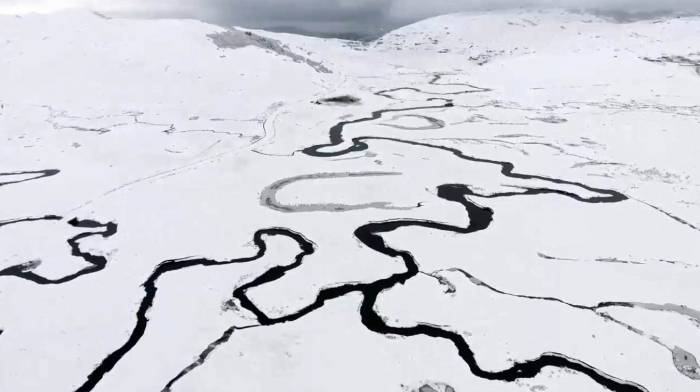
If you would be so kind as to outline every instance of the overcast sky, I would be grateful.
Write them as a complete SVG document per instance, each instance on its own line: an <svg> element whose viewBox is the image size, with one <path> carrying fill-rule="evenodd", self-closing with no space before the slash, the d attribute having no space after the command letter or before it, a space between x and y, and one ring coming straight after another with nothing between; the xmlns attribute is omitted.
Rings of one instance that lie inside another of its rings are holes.
<svg viewBox="0 0 700 392"><path fill-rule="evenodd" d="M49 12L66 8L85 7L110 15L148 17L188 17L225 25L237 24L252 27L279 27L317 32L342 33L347 32L372 35L424 17L450 12L519 7L527 6L538 8L555 7L581 9L593 9L620 14L668 12L700 12L700 0L0 0L0 13Z"/></svg>

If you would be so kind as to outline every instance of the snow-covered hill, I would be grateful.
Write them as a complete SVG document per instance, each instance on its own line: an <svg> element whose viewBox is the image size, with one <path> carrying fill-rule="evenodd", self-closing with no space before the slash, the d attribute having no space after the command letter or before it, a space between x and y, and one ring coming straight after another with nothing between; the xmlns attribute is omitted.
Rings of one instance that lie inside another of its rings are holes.
<svg viewBox="0 0 700 392"><path fill-rule="evenodd" d="M700 18L672 18L620 24L589 15L555 11L514 11L445 15L406 26L368 43L214 26L195 21L109 19L85 10L45 15L0 16L0 391L378 391L647 391L692 392L700 386L700 288L700 133Z"/></svg>

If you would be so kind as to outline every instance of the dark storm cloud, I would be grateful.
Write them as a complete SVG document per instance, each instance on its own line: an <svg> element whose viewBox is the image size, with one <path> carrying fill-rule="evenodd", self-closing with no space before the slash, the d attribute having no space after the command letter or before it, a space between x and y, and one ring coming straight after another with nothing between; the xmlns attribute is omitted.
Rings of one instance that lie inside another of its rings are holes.
<svg viewBox="0 0 700 392"><path fill-rule="evenodd" d="M153 10L157 12L169 9L194 11L198 13L216 17L236 19L251 17L258 19L325 20L338 20L381 16L386 18L421 17L450 12L524 7L549 8L553 7L564 8L593 9L633 13L640 12L668 11L693 12L700 11L700 1L696 0L190 0L84 0L83 3L91 3L99 8L131 9L144 11ZM5 3L20 3L43 2L39 0L0 0L0 4Z"/></svg>
<svg viewBox="0 0 700 392"><path fill-rule="evenodd" d="M188 17L225 25L241 25L250 27L275 28L299 32L308 31L316 33L352 33L359 36L372 36L406 23L442 13L524 7L541 8L562 8L595 11L624 21L642 17L653 17L665 13L700 13L700 0L0 0L0 12L21 12L36 10L50 11L62 7L88 7L104 13L119 16L160 17Z"/></svg>
<svg viewBox="0 0 700 392"><path fill-rule="evenodd" d="M386 17L391 7L391 0L357 1L286 0L211 0L209 6L216 15L223 18L241 19L247 17L258 19L283 20L343 21L349 19L369 19Z"/></svg>
<svg viewBox="0 0 700 392"><path fill-rule="evenodd" d="M561 8L587 10L621 21L627 21L673 13L700 12L700 0L547 0L200 0L202 9L208 12L208 20L223 24L235 24L297 32L310 32L323 35L338 35L356 38L373 38L401 25L427 17L452 12L515 8L523 7L538 8Z"/></svg>

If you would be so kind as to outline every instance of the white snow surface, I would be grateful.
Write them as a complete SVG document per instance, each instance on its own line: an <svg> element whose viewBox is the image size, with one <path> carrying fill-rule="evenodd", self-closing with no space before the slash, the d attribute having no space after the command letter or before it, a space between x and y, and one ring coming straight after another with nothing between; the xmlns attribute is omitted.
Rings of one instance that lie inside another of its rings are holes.
<svg viewBox="0 0 700 392"><path fill-rule="evenodd" d="M0 16L0 391L339 391L425 392L614 391L692 392L700 390L700 110L700 17L614 23L594 16L557 11L510 11L443 15L400 28L375 41L363 43L216 26L192 20L116 20L80 10L44 15ZM345 95L357 97L360 102L344 104L318 100ZM395 226L362 238L362 229ZM372 238L379 238L387 253L372 247ZM466 354L455 341L463 342L473 354ZM531 364L545 363L528 375ZM519 366L525 373L506 376Z"/></svg>

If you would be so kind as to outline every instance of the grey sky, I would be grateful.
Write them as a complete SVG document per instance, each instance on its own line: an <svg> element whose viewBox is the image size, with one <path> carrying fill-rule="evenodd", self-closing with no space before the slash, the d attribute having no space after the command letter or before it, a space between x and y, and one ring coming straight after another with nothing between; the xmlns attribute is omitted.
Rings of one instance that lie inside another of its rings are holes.
<svg viewBox="0 0 700 392"><path fill-rule="evenodd" d="M252 27L276 27L289 30L304 30L317 33L349 33L372 36L400 25L426 17L450 12L519 7L525 6L539 8L553 7L598 10L617 15L638 14L655 14L659 12L700 12L700 0L0 0L0 13L46 12L63 8L87 7L109 15L147 17L188 17L225 25L237 24Z"/></svg>

